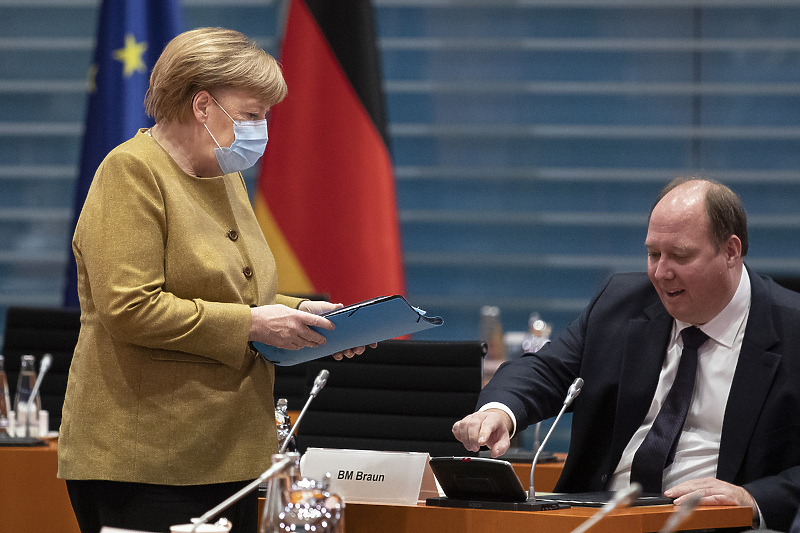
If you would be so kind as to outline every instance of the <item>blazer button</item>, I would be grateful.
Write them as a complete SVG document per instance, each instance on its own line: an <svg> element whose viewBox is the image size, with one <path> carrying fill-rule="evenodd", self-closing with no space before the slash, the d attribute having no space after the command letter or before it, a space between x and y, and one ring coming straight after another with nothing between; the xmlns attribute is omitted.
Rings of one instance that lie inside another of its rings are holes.
<svg viewBox="0 0 800 533"><path fill-rule="evenodd" d="M242 270L243 273L246 278L251 278L253 274L251 267L247 266L245 266Z"/></svg>
<svg viewBox="0 0 800 533"><path fill-rule="evenodd" d="M608 479L608 475L604 475L601 477L601 481L604 483L606 483Z"/></svg>
<svg viewBox="0 0 800 533"><path fill-rule="evenodd" d="M227 237L232 241L237 241L239 236L238 237L238 232L232 229L227 233Z"/></svg>

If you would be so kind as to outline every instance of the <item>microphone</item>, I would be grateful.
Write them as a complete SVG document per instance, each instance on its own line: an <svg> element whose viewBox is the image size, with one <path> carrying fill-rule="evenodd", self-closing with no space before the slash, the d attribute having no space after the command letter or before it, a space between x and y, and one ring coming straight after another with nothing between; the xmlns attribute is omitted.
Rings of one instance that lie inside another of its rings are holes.
<svg viewBox="0 0 800 533"><path fill-rule="evenodd" d="M329 376L329 371L326 369L322 369L315 379L312 389L310 393L311 397L316 397L317 395L325 385Z"/></svg>
<svg viewBox="0 0 800 533"><path fill-rule="evenodd" d="M24 431L23 436L28 438L32 410L34 402L37 396L44 376L51 366L52 360L52 355L49 353L44 354L40 363L40 369L27 403L27 410L26 419L24 425Z"/></svg>
<svg viewBox="0 0 800 533"><path fill-rule="evenodd" d="M287 457L272 466L264 472L255 480L215 507L206 512L199 519L192 519L193 525L189 532L196 532L198 528L214 516L236 502L251 491L259 486L259 484L268 479L281 472L292 464L293 460Z"/></svg>
<svg viewBox="0 0 800 533"><path fill-rule="evenodd" d="M218 505L207 512L197 519L192 519L194 525L189 532L196 532L198 527L205 523L211 518L231 505L235 503L247 494L258 487L261 483L288 468L293 461L289 456L273 465L256 479L241 489L236 493ZM329 371L326 369L322 369L316 378L308 399L301 412L291 429L279 453L283 454L290 440L290 438L296 431L302 418L310 404L327 382Z"/></svg>
<svg viewBox="0 0 800 533"><path fill-rule="evenodd" d="M538 458L554 429L565 411L581 391L584 381L582 378L578 377L570 386L560 411L534 456L531 467L529 491L528 494L528 501L536 501L534 486L534 473Z"/></svg>
<svg viewBox="0 0 800 533"><path fill-rule="evenodd" d="M284 453L290 441L312 400L315 398L325 385L329 376L329 371L326 369L322 369L315 379L310 395L292 427L286 437L284 443L279 452L280 453Z"/></svg>
<svg viewBox="0 0 800 533"><path fill-rule="evenodd" d="M672 533L677 530L678 526L692 514L696 509L702 497L700 493L696 492L690 494L685 502L679 505L674 506L674 510L668 519L659 531L659 533Z"/></svg>
<svg viewBox="0 0 800 533"><path fill-rule="evenodd" d="M591 517L571 532L574 533L584 533L598 522L609 513L617 508L624 508L629 506L638 498L642 491L642 487L639 483L633 482L626 488L618 490L614 495L611 500L607 503Z"/></svg>

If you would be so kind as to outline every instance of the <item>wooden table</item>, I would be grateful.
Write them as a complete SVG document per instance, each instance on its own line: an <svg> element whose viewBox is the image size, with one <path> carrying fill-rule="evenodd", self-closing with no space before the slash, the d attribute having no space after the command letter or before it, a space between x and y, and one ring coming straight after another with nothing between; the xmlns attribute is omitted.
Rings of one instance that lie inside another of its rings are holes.
<svg viewBox="0 0 800 533"><path fill-rule="evenodd" d="M80 533L70 504L64 480L57 479L57 439L49 439L46 447L0 447L0 516L2 520L1 531L12 533ZM538 465L535 474L537 488L542 491L551 491L560 475L563 461ZM347 507L348 516L352 515L352 520L358 522L362 512L369 515L375 507L356 504ZM527 488L530 472L530 464L512 463L523 485ZM386 506L388 514L394 512L392 506Z"/></svg>
<svg viewBox="0 0 800 533"><path fill-rule="evenodd" d="M345 518L347 533L372 533L376 532L417 533L424 531L434 531L438 533L485 533L489 531L504 531L516 527L518 531L557 533L568 533L594 513L597 509L577 508L554 511L534 512L495 511L476 509L457 509L434 507L351 503L346 503ZM56 478L57 466L57 442L53 438L47 446L26 448L0 447L0 531L12 533L80 533L68 499L65 482ZM590 533L641 533L658 531L672 510L672 506L653 506L617 511L596 527ZM746 527L751 523L751 509L744 507L701 507L681 529L700 529ZM548 463L537 466L535 477L537 489L544 491L551 490L564 463ZM514 465L518 475L527 487L531 467L521 463Z"/></svg>
<svg viewBox="0 0 800 533"><path fill-rule="evenodd" d="M67 493L65 481L57 478L57 439L48 439L48 446L34 447L0 447L0 531L12 533L80 533Z"/></svg>
<svg viewBox="0 0 800 533"><path fill-rule="evenodd" d="M398 533L434 532L439 533L481 533L507 531L561 533L569 533L598 510L589 508L575 508L553 511L531 512L501 511L431 507L347 503L345 510L345 527L347 533L372 533L376 531ZM673 505L630 508L613 512L591 529L591 533L642 533L658 531L672 512ZM752 522L752 510L747 507L704 507L699 508L680 528L693 530L749 527Z"/></svg>

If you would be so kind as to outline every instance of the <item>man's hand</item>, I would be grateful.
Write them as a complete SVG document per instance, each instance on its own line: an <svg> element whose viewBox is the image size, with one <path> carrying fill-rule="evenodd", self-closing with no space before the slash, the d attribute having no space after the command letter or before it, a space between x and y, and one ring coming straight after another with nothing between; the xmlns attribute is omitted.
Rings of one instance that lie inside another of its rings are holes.
<svg viewBox="0 0 800 533"><path fill-rule="evenodd" d="M308 326L315 326L323 329L332 330L335 326L328 320L318 315L301 310L296 310L280 304L251 307L251 315L252 319L249 340L263 342L267 344L286 349L297 349L322 345L326 343L326 338Z"/></svg>
<svg viewBox="0 0 800 533"><path fill-rule="evenodd" d="M299 306L299 310L319 315L333 311L334 311L343 307L341 303L335 304L324 301L319 301L305 300ZM351 358L356 355L362 354L366 348L365 346L360 346L341 351L331 355L337 360L342 360L344 357ZM372 348L377 347L377 343L369 345Z"/></svg>
<svg viewBox="0 0 800 533"><path fill-rule="evenodd" d="M666 497L675 498L674 504L679 505L687 499L689 494L697 492L701 494L700 505L730 505L747 506L752 508L754 520L758 515L758 509L755 499L743 487L731 484L712 477L704 478L686 481L665 491Z"/></svg>
<svg viewBox="0 0 800 533"><path fill-rule="evenodd" d="M498 409L487 409L486 411L478 412L472 414L455 423L452 430L456 438L463 443L466 449L473 452L478 452L481 446L486 446L490 448L492 457L502 456L508 449L510 445L510 432L513 427L513 422L506 412Z"/></svg>

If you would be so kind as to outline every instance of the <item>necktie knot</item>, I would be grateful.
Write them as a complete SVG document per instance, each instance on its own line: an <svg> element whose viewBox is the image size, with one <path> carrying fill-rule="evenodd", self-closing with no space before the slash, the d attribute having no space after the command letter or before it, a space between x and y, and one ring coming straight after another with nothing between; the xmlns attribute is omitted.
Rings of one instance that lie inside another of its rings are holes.
<svg viewBox="0 0 800 533"><path fill-rule="evenodd" d="M685 348L696 350L706 342L709 337L701 330L695 326L685 328L681 331L681 335L683 342Z"/></svg>

